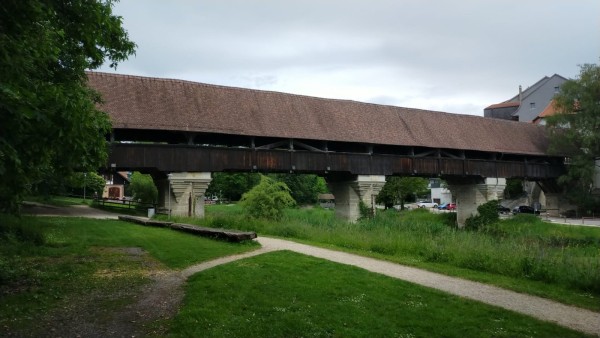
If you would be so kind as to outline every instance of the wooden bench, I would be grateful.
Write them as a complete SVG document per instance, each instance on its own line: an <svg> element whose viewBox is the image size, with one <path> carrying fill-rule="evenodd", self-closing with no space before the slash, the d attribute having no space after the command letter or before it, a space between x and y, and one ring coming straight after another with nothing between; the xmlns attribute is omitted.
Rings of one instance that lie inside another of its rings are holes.
<svg viewBox="0 0 600 338"><path fill-rule="evenodd" d="M188 224L176 223L165 221L161 221L153 220L148 218L125 215L119 216L119 220L130 222L147 226L166 227L176 230L194 234L204 237L226 240L232 242L239 242L247 240L251 240L257 237L256 232L247 232L234 230L204 227Z"/></svg>

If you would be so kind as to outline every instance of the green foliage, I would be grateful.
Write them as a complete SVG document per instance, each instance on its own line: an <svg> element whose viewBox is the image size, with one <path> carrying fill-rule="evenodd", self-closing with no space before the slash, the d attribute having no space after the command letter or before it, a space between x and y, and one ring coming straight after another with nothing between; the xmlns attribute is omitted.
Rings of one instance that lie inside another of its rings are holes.
<svg viewBox="0 0 600 338"><path fill-rule="evenodd" d="M499 220L498 209L498 200L491 200L477 207L478 215L472 216L466 219L465 224L465 228L468 229L476 230L498 221Z"/></svg>
<svg viewBox="0 0 600 338"><path fill-rule="evenodd" d="M283 208L295 206L296 202L290 195L290 190L285 183L276 181L269 177L261 175L259 184L243 195L240 202L249 216L256 218L275 219L280 219L283 213Z"/></svg>
<svg viewBox="0 0 600 338"><path fill-rule="evenodd" d="M238 201L244 193L250 190L260 182L260 175L256 173L232 173L218 172L213 174L212 180L206 192L206 196L211 196L215 195L231 201Z"/></svg>
<svg viewBox="0 0 600 338"><path fill-rule="evenodd" d="M260 174L254 173L215 173L206 194L208 196L216 195L229 200L235 201L240 200L242 195L250 190L260 182ZM324 178L315 175L301 174L270 174L269 177L277 181L285 183L288 187L291 195L298 204L312 204L317 202L318 194L328 192Z"/></svg>
<svg viewBox="0 0 600 338"><path fill-rule="evenodd" d="M290 190L290 194L298 204L313 204L317 202L318 198L318 194L325 193L328 191L324 178L316 175L308 174L271 174L273 175L268 175L278 181L285 183Z"/></svg>
<svg viewBox="0 0 600 338"><path fill-rule="evenodd" d="M131 176L131 180L130 184L132 193L135 200L139 200L143 203L147 203L151 204L156 202L158 197L158 190L151 176L147 174L142 174L139 172L134 172Z"/></svg>
<svg viewBox="0 0 600 338"><path fill-rule="evenodd" d="M101 196L105 185L105 181L103 177L94 172L90 172L84 173L78 172L74 173L67 178L67 187L74 191L78 195L83 195L84 187L85 187L86 194L89 198L95 193Z"/></svg>
<svg viewBox="0 0 600 338"><path fill-rule="evenodd" d="M510 178L506 180L506 187L504 191L504 197L508 199L511 198L515 198L520 196L524 193L523 186L523 181L520 179Z"/></svg>
<svg viewBox="0 0 600 338"><path fill-rule="evenodd" d="M560 93L554 97L557 114L548 118L547 125L550 135L552 153L565 156L569 158L568 172L559 178L559 182L566 190L571 200L581 208L588 208L598 204L598 199L592 194L594 171L598 170L596 161L600 160L600 107L598 103L600 99L600 66L593 64L585 64L580 67L580 74L576 79L565 82L561 87Z"/></svg>
<svg viewBox="0 0 600 338"><path fill-rule="evenodd" d="M367 205L364 201L360 200L359 205L359 212L360 216L359 219L368 219L373 217L374 216L374 212L372 208Z"/></svg>
<svg viewBox="0 0 600 338"><path fill-rule="evenodd" d="M100 99L98 95L88 88L85 70L98 68L108 59L112 66L132 55L135 46L128 38L122 26L121 18L112 14L113 1L96 0L72 2L57 0L8 0L0 2L0 211L18 212L19 203L30 187L43 180L50 174L66 176L76 170L94 170L103 165L107 156L104 136L111 130L108 115L95 108Z"/></svg>
<svg viewBox="0 0 600 338"><path fill-rule="evenodd" d="M404 209L404 204L407 199L415 195L420 195L427 192L428 180L420 177L388 177L384 186L376 198L376 202L380 204L384 204L386 208L391 208L393 205L400 204L402 209Z"/></svg>

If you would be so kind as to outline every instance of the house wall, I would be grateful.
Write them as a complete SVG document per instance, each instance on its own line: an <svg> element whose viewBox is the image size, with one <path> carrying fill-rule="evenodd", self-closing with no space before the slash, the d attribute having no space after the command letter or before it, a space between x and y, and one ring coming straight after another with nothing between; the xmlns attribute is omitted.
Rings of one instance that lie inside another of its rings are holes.
<svg viewBox="0 0 600 338"><path fill-rule="evenodd" d="M119 200L123 198L124 188L124 186L119 184L106 184L104 188L102 196L102 198L109 199L117 199Z"/></svg>
<svg viewBox="0 0 600 338"><path fill-rule="evenodd" d="M530 122L538 116L547 106L552 99L557 93L554 87L560 87L567 80L557 74L551 77L536 90L527 96L524 97L519 108L515 114L518 115L518 121L523 122ZM532 102L535 105L532 107Z"/></svg>
<svg viewBox="0 0 600 338"><path fill-rule="evenodd" d="M437 188L431 188L431 197L432 201L438 203L439 205L452 202L452 193L446 188L439 187Z"/></svg>

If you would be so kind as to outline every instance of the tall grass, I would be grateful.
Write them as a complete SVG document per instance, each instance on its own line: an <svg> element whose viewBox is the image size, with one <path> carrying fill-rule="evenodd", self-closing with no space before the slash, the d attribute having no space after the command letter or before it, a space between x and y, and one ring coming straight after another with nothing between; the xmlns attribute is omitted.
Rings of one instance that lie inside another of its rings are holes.
<svg viewBox="0 0 600 338"><path fill-rule="evenodd" d="M239 206L212 206L207 209L207 218L195 222L208 226L230 228L255 231L260 234L293 238L327 244L358 251L369 252L391 257L411 257L422 262L446 264L451 266L558 285L600 295L600 229L576 227L545 223L533 216L524 215L499 222L476 231L470 231L454 228L447 214L436 214L423 210L402 212L388 211L379 213L375 218L349 223L336 219L332 211L319 208L287 210L282 220L272 221L247 218Z"/></svg>

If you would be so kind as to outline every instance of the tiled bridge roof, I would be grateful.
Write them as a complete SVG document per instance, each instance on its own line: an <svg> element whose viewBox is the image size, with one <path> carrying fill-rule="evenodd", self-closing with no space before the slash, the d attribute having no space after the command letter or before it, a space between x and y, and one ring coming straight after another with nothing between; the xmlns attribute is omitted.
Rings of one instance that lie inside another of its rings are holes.
<svg viewBox="0 0 600 338"><path fill-rule="evenodd" d="M544 156L548 145L545 129L538 125L482 117L366 103L347 100L328 99L275 92L212 85L187 81L94 72L88 72L89 84L103 95L104 103L100 108L110 115L115 129L141 129L196 132L297 139L438 148Z"/></svg>

